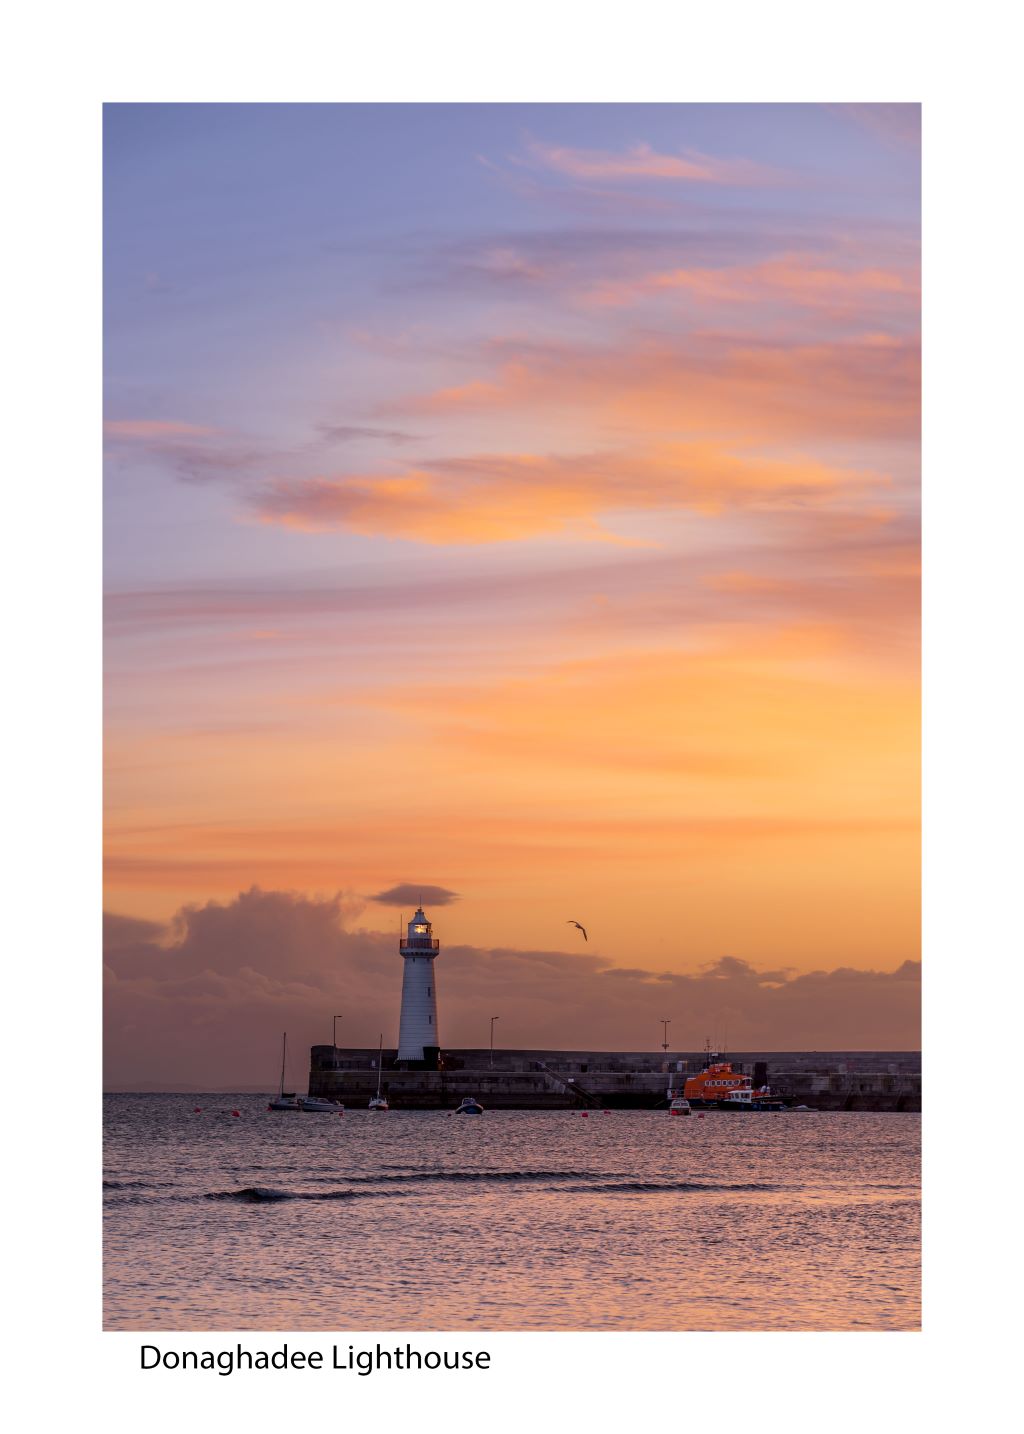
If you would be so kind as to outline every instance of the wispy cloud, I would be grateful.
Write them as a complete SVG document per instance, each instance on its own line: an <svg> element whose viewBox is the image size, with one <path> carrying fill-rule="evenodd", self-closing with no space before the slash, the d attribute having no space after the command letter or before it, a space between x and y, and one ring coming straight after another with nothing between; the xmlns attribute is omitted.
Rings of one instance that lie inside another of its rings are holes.
<svg viewBox="0 0 1024 1434"><path fill-rule="evenodd" d="M348 424L320 424L317 429L317 433L325 444L344 444L366 440L379 440L402 444L414 441L417 435L400 430Z"/></svg>
<svg viewBox="0 0 1024 1434"><path fill-rule="evenodd" d="M153 420L124 419L105 421L104 433L112 439L131 440L153 443L187 437L210 437L218 432L217 428L172 420Z"/></svg>
<svg viewBox="0 0 1024 1434"><path fill-rule="evenodd" d="M760 803L767 799L776 834L800 816L784 794L800 785L805 819L859 821L868 813L858 794L832 795L832 807L821 807L818 792L833 782L832 764L843 749L851 768L905 758L908 766L871 808L871 819L915 823L916 775L909 763L916 738L917 704L913 681L897 672L880 682L877 669L846 662L850 639L826 609L799 622L771 627L735 620L724 634L691 626L689 648L653 647L657 627L650 626L645 649L560 662L535 675L485 683L419 684L411 691L381 687L370 700L383 711L412 714L437 727L438 740L462 755L500 759L506 770L530 768L538 780L549 770L552 782L564 783L569 770L591 782L595 793L617 771L682 782L688 814L694 815L719 783ZM858 707L870 697L875 725L868 734L859 728ZM716 829L736 839L743 821L731 831L728 819Z"/></svg>
<svg viewBox="0 0 1024 1434"><path fill-rule="evenodd" d="M814 255L794 253L780 256L755 265L677 268L646 273L635 277L597 283L582 294L583 301L598 306L620 307L653 297L664 298L681 294L707 305L730 304L780 304L824 310L831 315L862 314L871 301L884 303L887 322L902 315L913 320L919 291L916 274L872 267L853 268L825 265Z"/></svg>
<svg viewBox="0 0 1024 1434"><path fill-rule="evenodd" d="M430 548L399 576L379 569L349 580L313 574L305 581L195 581L111 591L104 605L110 643L111 699L120 694L121 642L130 643L132 670L141 675L137 637L145 635L147 659L164 669L169 661L209 663L222 672L258 645L258 659L267 674L300 645L311 661L333 666L344 651L351 681L357 652L386 652L415 629L415 650L426 670L433 665L436 642L444 641L448 671L465 661L479 667L482 651L498 645L507 655L511 641L529 642L536 657L550 645L592 643L596 649L637 636L685 638L696 626L704 633L712 623L777 625L818 619L841 624L851 642L869 645L878 653L912 641L916 628L919 571L916 514L910 510L891 517L863 505L852 510L837 492L836 501L760 510L751 532L748 509L714 523L726 530L708 547L691 543L683 561L673 542L657 549L600 545L551 549L546 559L532 561L529 582L523 582L517 554L507 550L500 568L493 547L438 571ZM407 654L401 670L411 673Z"/></svg>
<svg viewBox="0 0 1024 1434"><path fill-rule="evenodd" d="M818 262L841 247L847 236L817 229L809 232L790 218L751 226L742 215L726 217L719 209L690 200L683 220L673 211L673 223L633 227L627 224L547 225L540 229L502 230L438 244L433 241L422 256L421 286L525 290L542 286L579 287L581 283L621 280L684 264L694 267L761 262L779 253L817 254ZM886 253L888 236L868 235L870 247Z"/></svg>
<svg viewBox="0 0 1024 1434"><path fill-rule="evenodd" d="M284 458L296 461L297 453L250 441L242 435L216 427L176 421L154 420L114 420L104 424L107 455L115 461L134 463L142 454L162 464L184 482L197 483L244 481L258 476L270 466Z"/></svg>
<svg viewBox="0 0 1024 1434"><path fill-rule="evenodd" d="M639 142L622 151L576 148L534 139L527 142L526 151L533 163L575 179L590 181L671 181L704 184L744 186L774 183L781 178L778 172L747 160L712 156L693 149L683 149L676 152L659 152L646 142Z"/></svg>
<svg viewBox="0 0 1024 1434"><path fill-rule="evenodd" d="M805 457L782 459L726 450L710 444L676 443L639 453L601 453L575 456L495 455L429 460L396 476L366 475L275 481L253 495L252 503L262 520L308 530L339 528L437 543L477 543L511 541L569 529L573 523L591 524L609 513L682 507L710 513L733 507L769 507L824 499L840 490L857 491L880 482L880 475L836 468ZM602 535L591 527L582 530L591 537Z"/></svg>
<svg viewBox="0 0 1024 1434"><path fill-rule="evenodd" d="M888 146L899 149L919 149L921 142L921 105L917 103L851 103L829 105L831 110L846 117Z"/></svg>
<svg viewBox="0 0 1024 1434"><path fill-rule="evenodd" d="M480 350L478 371L462 382L381 403L381 413L435 415L562 411L600 415L605 423L643 431L730 435L732 442L825 436L831 439L916 437L919 429L919 347L916 338L875 333L835 340L789 341L753 334L704 332L680 338L640 331L623 335L618 342L605 344L497 342Z"/></svg>

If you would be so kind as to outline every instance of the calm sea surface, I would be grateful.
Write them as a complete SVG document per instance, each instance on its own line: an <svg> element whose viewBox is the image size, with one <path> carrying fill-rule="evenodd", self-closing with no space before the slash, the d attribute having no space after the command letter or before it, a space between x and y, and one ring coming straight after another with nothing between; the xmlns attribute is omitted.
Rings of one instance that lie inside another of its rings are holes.
<svg viewBox="0 0 1024 1434"><path fill-rule="evenodd" d="M823 1114L670 1116L667 1112L488 1112L478 1119L431 1112L268 1113L264 1096L109 1095L105 1099L105 1323L112 1330L624 1330L913 1329L919 1325L919 1116L908 1114Z"/></svg>

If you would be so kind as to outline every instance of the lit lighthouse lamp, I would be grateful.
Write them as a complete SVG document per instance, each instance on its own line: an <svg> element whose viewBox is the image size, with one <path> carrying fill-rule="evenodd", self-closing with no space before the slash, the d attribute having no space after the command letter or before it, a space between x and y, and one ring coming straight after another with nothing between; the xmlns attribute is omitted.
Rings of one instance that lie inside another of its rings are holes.
<svg viewBox="0 0 1024 1434"><path fill-rule="evenodd" d="M408 925L407 935L399 944L404 963L399 1039L397 1062L424 1063L436 1069L439 1050L437 1003L434 963L440 943L431 936L432 928L422 909L418 908Z"/></svg>

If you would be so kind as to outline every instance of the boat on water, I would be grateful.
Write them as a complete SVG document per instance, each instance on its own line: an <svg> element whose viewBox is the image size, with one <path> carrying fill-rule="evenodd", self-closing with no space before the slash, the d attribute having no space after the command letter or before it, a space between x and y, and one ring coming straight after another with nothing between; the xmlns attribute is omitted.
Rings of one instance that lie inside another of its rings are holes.
<svg viewBox="0 0 1024 1434"><path fill-rule="evenodd" d="M732 1091L717 1107L727 1111L772 1112L779 1112L787 1109L785 1102L771 1091L770 1087L765 1086L758 1089L746 1088Z"/></svg>
<svg viewBox="0 0 1024 1434"><path fill-rule="evenodd" d="M691 1107L689 1101L681 1094L674 1092L671 1095L669 1110L675 1115L689 1116L691 1113Z"/></svg>
<svg viewBox="0 0 1024 1434"><path fill-rule="evenodd" d="M477 1115L483 1113L483 1107L473 1096L465 1096L459 1106L454 1113L458 1114Z"/></svg>
<svg viewBox="0 0 1024 1434"><path fill-rule="evenodd" d="M287 1034L283 1032L281 1070L277 1096L268 1102L268 1109L272 1111L296 1111L300 1108L295 1092L289 1093L284 1091L287 1048Z"/></svg>
<svg viewBox="0 0 1024 1434"><path fill-rule="evenodd" d="M345 1108L343 1103L324 1098L308 1096L299 1097L298 1107L301 1111L309 1113L344 1113Z"/></svg>
<svg viewBox="0 0 1024 1434"><path fill-rule="evenodd" d="M705 1054L705 1065L702 1071L686 1080L682 1094L694 1108L733 1111L758 1111L787 1109L787 1100L766 1086L755 1089L750 1075L734 1070L732 1063L710 1049L710 1044Z"/></svg>
<svg viewBox="0 0 1024 1434"><path fill-rule="evenodd" d="M382 1072L382 1034L381 1032L379 1047L377 1067L378 1077L376 1095L370 1099L368 1108L370 1111L385 1112L389 1111L389 1102L382 1094L381 1088Z"/></svg>

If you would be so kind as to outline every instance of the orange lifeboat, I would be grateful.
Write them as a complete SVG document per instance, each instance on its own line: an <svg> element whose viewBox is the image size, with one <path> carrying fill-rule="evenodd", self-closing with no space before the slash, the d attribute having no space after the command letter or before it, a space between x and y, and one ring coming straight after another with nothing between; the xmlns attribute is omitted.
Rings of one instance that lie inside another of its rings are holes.
<svg viewBox="0 0 1024 1434"><path fill-rule="evenodd" d="M699 1074L688 1078L685 1083L684 1096L691 1104L712 1105L727 1099L732 1091L751 1090L752 1082L750 1076L734 1071L730 1062L717 1062L712 1058Z"/></svg>

